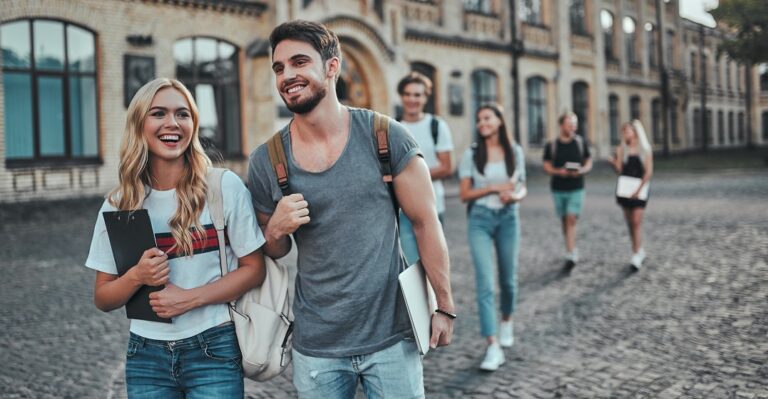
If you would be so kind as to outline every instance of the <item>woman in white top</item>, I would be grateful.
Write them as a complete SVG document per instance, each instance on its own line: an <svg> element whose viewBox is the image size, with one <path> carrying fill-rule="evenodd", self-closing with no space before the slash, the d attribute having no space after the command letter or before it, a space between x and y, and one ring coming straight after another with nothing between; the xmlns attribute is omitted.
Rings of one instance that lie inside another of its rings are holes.
<svg viewBox="0 0 768 399"><path fill-rule="evenodd" d="M131 319L125 370L128 398L173 398L196 397L242 398L244 390L240 350L226 303L234 300L263 282L265 275L264 259L260 249L265 241L257 225L249 193L238 176L227 171L221 179L228 239L225 247L230 273L221 278L219 246L206 203L206 176L211 163L200 145L198 111L190 92L177 80L158 78L146 84L137 92L127 111L127 121L120 151L119 184L108 196L99 213L86 266L96 270L94 301L99 310L109 311L123 307L141 286L165 286L162 290L150 294L150 306L159 317L172 319L171 323ZM148 211L158 247L146 250L138 263L122 275L118 275L102 212L143 209Z"/></svg>
<svg viewBox="0 0 768 399"><path fill-rule="evenodd" d="M488 346L480 368L487 371L495 371L504 361L504 353L501 347L511 347L513 343L512 315L515 309L517 293L517 270L520 232L518 202L525 193L525 166L522 148L512 140L506 129L501 108L498 104L482 105L476 113L477 124L476 143L464 153L459 167L460 183L460 196L463 202L469 202L468 223L468 239L475 269L477 298L481 335L486 339ZM493 283L494 268L492 256L493 248L496 247L499 281L501 292L501 322L498 327L499 337L496 337L497 330Z"/></svg>
<svg viewBox="0 0 768 399"><path fill-rule="evenodd" d="M632 247L632 255L630 259L630 264L637 269L641 267L646 255L642 245L641 227L644 210L647 204L648 198L640 198L640 194L644 187L648 185L653 172L653 155L651 146L648 140L643 127L639 119L626 123L622 126L622 140L616 151L616 156L608 158L618 175L640 179L640 185L627 197L617 197L617 202L622 208L630 235Z"/></svg>

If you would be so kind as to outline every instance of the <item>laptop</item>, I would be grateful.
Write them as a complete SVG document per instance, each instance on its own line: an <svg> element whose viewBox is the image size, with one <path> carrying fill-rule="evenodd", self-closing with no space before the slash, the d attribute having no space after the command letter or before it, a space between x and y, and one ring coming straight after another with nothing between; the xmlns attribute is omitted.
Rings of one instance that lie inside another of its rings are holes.
<svg viewBox="0 0 768 399"><path fill-rule="evenodd" d="M406 305L414 336L416 342L421 355L425 355L429 350L429 343L431 335L431 318L434 312L437 308L434 291L426 276L424 268L420 260L418 261L399 274L398 278L402 294Z"/></svg>

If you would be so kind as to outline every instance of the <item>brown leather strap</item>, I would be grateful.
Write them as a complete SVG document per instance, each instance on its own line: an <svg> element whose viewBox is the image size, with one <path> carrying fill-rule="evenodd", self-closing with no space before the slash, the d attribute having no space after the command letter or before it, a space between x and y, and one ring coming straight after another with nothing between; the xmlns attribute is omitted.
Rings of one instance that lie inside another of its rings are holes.
<svg viewBox="0 0 768 399"><path fill-rule="evenodd" d="M267 145L268 153L273 169L277 178L278 185L280 188L284 196L289 195L289 178L288 174L287 161L280 131L277 131L270 139Z"/></svg>

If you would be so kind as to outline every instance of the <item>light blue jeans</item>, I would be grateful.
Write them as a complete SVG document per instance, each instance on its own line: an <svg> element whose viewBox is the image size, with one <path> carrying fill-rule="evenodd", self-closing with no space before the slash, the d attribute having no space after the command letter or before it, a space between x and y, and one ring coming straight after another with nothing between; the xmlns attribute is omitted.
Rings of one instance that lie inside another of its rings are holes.
<svg viewBox="0 0 768 399"><path fill-rule="evenodd" d="M413 227L412 223L405 214L401 211L399 216L400 220L400 225L399 227L401 247L409 265L413 264L420 258L415 235L413 231ZM438 218L444 230L445 221L444 223L444 213L439 213Z"/></svg>
<svg viewBox="0 0 768 399"><path fill-rule="evenodd" d="M197 335L177 341L166 341L149 339L130 333L125 371L126 375L127 395L129 399L165 399L244 398L244 388L241 355L233 323L229 323L211 328Z"/></svg>
<svg viewBox="0 0 768 399"><path fill-rule="evenodd" d="M520 230L519 221L519 211L517 206L508 206L499 210L490 209L481 205L474 205L469 215L468 230L468 239L473 262L475 267L476 291L481 334L484 337L495 336L497 331L497 321L494 301L493 250L495 246L498 262L498 275L501 294L501 304L500 308L502 315L510 315L514 313L517 299L517 274Z"/></svg>
<svg viewBox="0 0 768 399"><path fill-rule="evenodd" d="M337 358L320 358L303 355L294 349L292 353L293 363L293 382L300 398L335 399L355 398L358 380L361 382L364 394L368 398L424 398L424 390L421 357L414 339L406 339L387 348L371 354Z"/></svg>

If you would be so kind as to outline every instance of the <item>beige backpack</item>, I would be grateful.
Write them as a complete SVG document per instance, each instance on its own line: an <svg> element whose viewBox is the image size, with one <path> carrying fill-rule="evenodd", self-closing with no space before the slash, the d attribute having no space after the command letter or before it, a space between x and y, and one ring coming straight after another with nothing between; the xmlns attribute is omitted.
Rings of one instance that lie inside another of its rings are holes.
<svg viewBox="0 0 768 399"><path fill-rule="evenodd" d="M287 265L281 265L265 255L266 277L262 285L249 291L236 301L228 304L230 315L235 325L239 345L242 355L242 364L245 377L257 381L266 381L282 373L291 362L291 336L293 328L293 305L295 275ZM227 169L217 168L210 168L207 178L208 186L207 198L210 215L215 227L220 245L220 265L222 277L227 274L226 252L221 244L225 242L225 223L221 185L222 176Z"/></svg>

